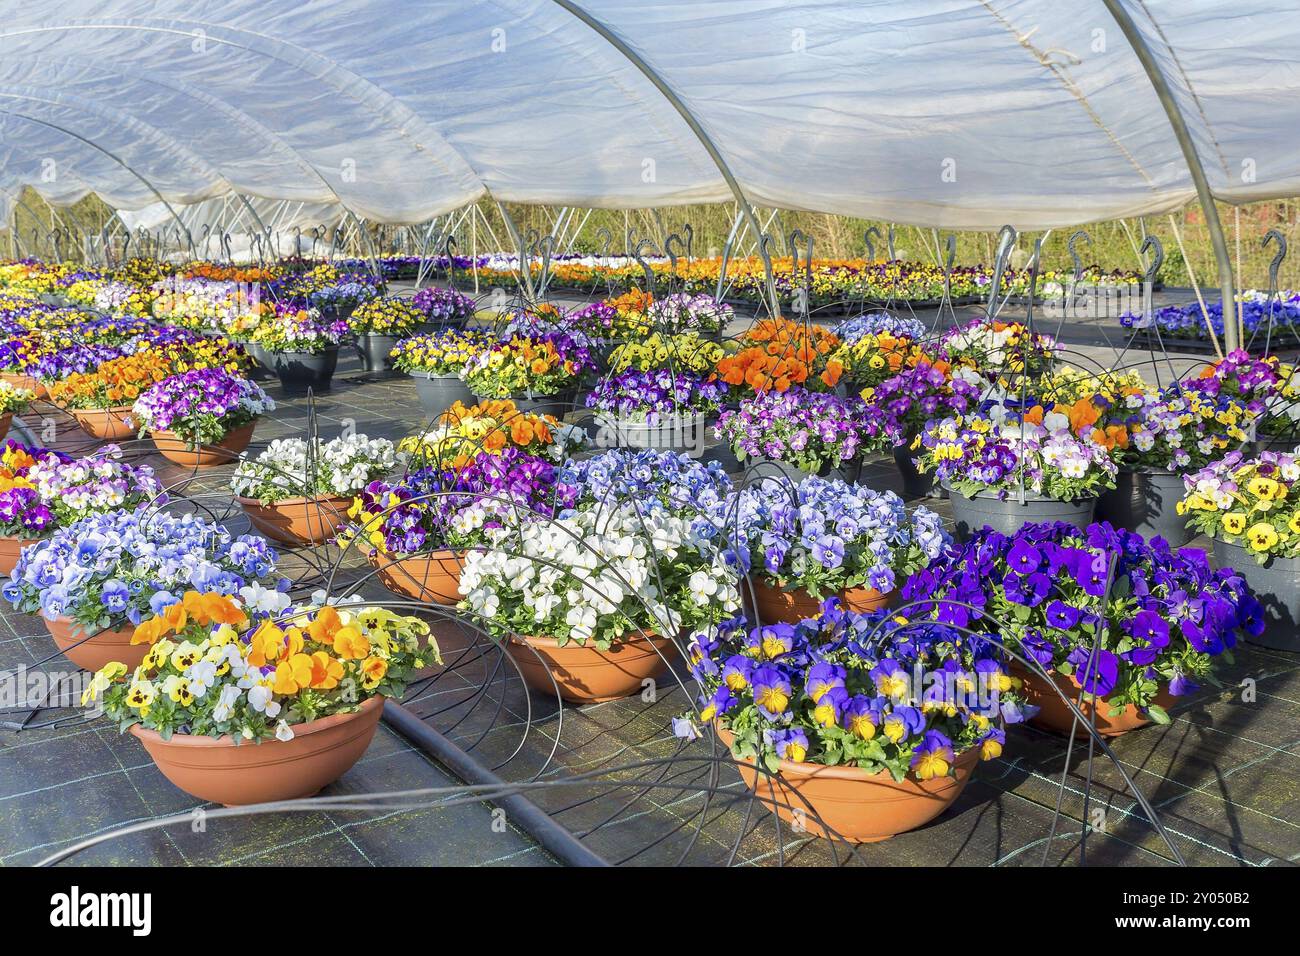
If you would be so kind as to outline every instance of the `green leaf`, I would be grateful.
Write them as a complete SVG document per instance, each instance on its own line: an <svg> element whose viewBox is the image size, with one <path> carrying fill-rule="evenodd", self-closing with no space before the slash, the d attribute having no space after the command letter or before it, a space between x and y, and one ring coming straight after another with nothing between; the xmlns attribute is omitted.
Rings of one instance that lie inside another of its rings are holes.
<svg viewBox="0 0 1300 956"><path fill-rule="evenodd" d="M1147 707L1147 712L1150 717L1156 724L1167 725L1171 723L1171 718L1163 708L1158 705L1153 704Z"/></svg>

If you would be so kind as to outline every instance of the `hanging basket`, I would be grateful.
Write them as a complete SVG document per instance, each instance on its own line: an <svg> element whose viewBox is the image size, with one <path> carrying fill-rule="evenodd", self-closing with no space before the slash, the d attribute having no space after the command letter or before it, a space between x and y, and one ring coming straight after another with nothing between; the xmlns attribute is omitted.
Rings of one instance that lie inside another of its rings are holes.
<svg viewBox="0 0 1300 956"><path fill-rule="evenodd" d="M368 561L376 570L376 578L391 592L397 595L444 606L454 606L461 598L459 591L459 578L464 565L465 551L439 550L424 554L393 558L376 550L368 555Z"/></svg>
<svg viewBox="0 0 1300 956"><path fill-rule="evenodd" d="M315 497L294 497L264 504L257 500L236 496L237 501L256 529L269 538L293 548L321 544L333 538L339 525L345 521L353 498L332 495Z"/></svg>
<svg viewBox="0 0 1300 956"><path fill-rule="evenodd" d="M821 602L802 588L788 589L776 586L761 578L755 578L752 582L752 600L760 620L764 624L781 622L795 624L802 620L818 617L821 612ZM844 609L858 613L867 613L894 604L897 598L897 590L886 593L867 587L854 587L836 593ZM742 585L742 593L748 597L750 590Z"/></svg>
<svg viewBox="0 0 1300 956"><path fill-rule="evenodd" d="M71 661L79 667L93 673L114 661L123 663L130 671L141 664L149 649L149 644L130 644L135 628L130 624L114 629L101 630L87 638L85 626L71 619L62 616L52 620L41 617L59 650Z"/></svg>
<svg viewBox="0 0 1300 956"><path fill-rule="evenodd" d="M1024 681L1023 691L1026 703L1040 707L1039 712L1029 721L1033 726L1064 736L1068 736L1077 719L1073 709L1062 700L1055 688L1059 689L1068 699L1079 707L1086 725L1095 727L1099 734L1108 738L1115 737L1151 724L1151 719L1129 703L1119 715L1110 716L1110 707L1103 698L1099 703L1090 698L1079 699L1080 685L1071 677L1050 671L1047 679L1016 661L1010 665L1010 672ZM1157 696L1154 703L1167 711L1177 700L1164 689ZM1080 739L1088 734L1082 726L1075 732Z"/></svg>
<svg viewBox="0 0 1300 956"><path fill-rule="evenodd" d="M72 409L71 413L82 430L90 437L103 441L119 441L133 437L137 430L130 417L132 405L87 409Z"/></svg>
<svg viewBox="0 0 1300 956"><path fill-rule="evenodd" d="M195 445L169 431L164 430L151 432L151 436L162 456L177 464L187 467L208 467L236 462L250 442L256 422L250 422L228 432L219 443Z"/></svg>
<svg viewBox="0 0 1300 956"><path fill-rule="evenodd" d="M873 774L853 766L834 766L781 760L773 774L759 773L752 759L735 761L742 780L766 808L791 825L819 837L845 840L854 843L875 843L925 825L947 810L959 798L978 762L978 751L972 747L956 757L953 775L921 781L910 772L899 782L886 770ZM719 738L729 749L735 737L726 729L715 723Z"/></svg>
<svg viewBox="0 0 1300 956"><path fill-rule="evenodd" d="M608 650L602 650L593 643L581 644L571 641L562 646L556 639L542 636L513 636L506 641L505 650L518 666L526 683L540 693L554 695L558 689L560 697L567 702L580 705L598 703L624 698L641 691L643 682L660 674L665 667L665 659L672 660L677 652L673 641L658 635L637 633L615 642Z"/></svg>
<svg viewBox="0 0 1300 956"><path fill-rule="evenodd" d="M374 333L365 333L357 336L355 346L361 361L362 367L367 373L388 375L393 373L393 360L390 354L397 343L402 339L398 336Z"/></svg>
<svg viewBox="0 0 1300 956"><path fill-rule="evenodd" d="M270 739L257 742L237 741L229 735L216 738L208 736L176 734L165 740L155 731L134 724L130 729L166 778L183 791L202 800L233 806L310 797L346 773L362 757L374 736L384 705L383 697L372 697L361 703L357 711L293 725L294 738L287 740Z"/></svg>
<svg viewBox="0 0 1300 956"><path fill-rule="evenodd" d="M305 395L310 390L317 393L329 391L338 360L339 346L333 345L320 352L303 352L285 351L273 353L275 371L286 394L297 396Z"/></svg>

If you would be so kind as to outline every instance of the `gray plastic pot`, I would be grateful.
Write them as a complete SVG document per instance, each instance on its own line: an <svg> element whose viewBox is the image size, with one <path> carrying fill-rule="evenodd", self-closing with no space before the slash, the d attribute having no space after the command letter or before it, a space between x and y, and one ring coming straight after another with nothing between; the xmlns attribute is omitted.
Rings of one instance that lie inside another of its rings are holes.
<svg viewBox="0 0 1300 956"><path fill-rule="evenodd" d="M428 375L419 371L411 374L422 410L431 418L435 418L445 412L458 400L471 407L477 403L477 399L465 383L456 375Z"/></svg>
<svg viewBox="0 0 1300 956"><path fill-rule="evenodd" d="M361 360L362 366L365 372L391 374L393 367L390 352L400 340L400 336L372 333L357 335L355 346Z"/></svg>
<svg viewBox="0 0 1300 956"><path fill-rule="evenodd" d="M1148 540L1158 535L1174 548L1185 545L1195 534L1187 528L1186 518L1177 514L1176 505L1186 495L1182 477L1165 471L1153 471L1120 469L1116 479L1116 488L1103 493L1097 501L1096 519L1108 521L1114 526L1138 533Z"/></svg>
<svg viewBox="0 0 1300 956"><path fill-rule="evenodd" d="M806 477L815 475L822 478L839 480L851 484L856 483L861 471L861 460L856 458L834 467L828 465L815 472L804 470L788 462L761 457L750 459L740 459L740 464L747 474L750 484L763 478L771 479L781 475L797 485Z"/></svg>
<svg viewBox="0 0 1300 956"><path fill-rule="evenodd" d="M243 346L248 355L253 359L254 365L251 371L251 378L255 380L263 380L269 378L274 372L274 357L260 343L251 341L238 343Z"/></svg>
<svg viewBox="0 0 1300 956"><path fill-rule="evenodd" d="M706 414L701 412L693 415L675 416L664 419L655 425L621 418L615 415L597 414L594 419L596 430L595 444L600 448L616 447L640 450L645 449L689 455L694 458L700 458L709 440L709 431L706 425Z"/></svg>
<svg viewBox="0 0 1300 956"><path fill-rule="evenodd" d="M1268 648L1293 652L1300 651L1300 558L1272 557L1263 565L1258 564L1254 556L1247 548L1215 539L1213 545L1216 561L1220 566L1233 568L1243 577L1248 587L1263 606L1265 625L1263 633L1258 636L1246 636L1246 641Z"/></svg>
<svg viewBox="0 0 1300 956"><path fill-rule="evenodd" d="M973 498L969 498L949 486L950 497L957 536L964 541L973 533L987 526L1006 535L1015 535L1025 524L1036 523L1065 522L1083 531L1092 521L1097 498L1085 498L1072 501L1062 501L1026 492L1026 501L1020 501L1016 493L1009 493L1005 500L1000 500L993 494L978 494Z"/></svg>

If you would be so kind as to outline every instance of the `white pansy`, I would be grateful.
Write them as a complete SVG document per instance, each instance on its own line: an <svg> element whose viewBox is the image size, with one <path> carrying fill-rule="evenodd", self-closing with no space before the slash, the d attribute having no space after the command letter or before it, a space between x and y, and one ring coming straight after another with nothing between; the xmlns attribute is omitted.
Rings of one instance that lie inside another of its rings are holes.
<svg viewBox="0 0 1300 956"><path fill-rule="evenodd" d="M510 633L516 621L531 621L536 634L606 641L623 633L628 625L674 635L684 624L731 615L741 606L733 572L705 538L696 535L691 522L664 510L641 513L635 502L606 503L553 520L508 518L512 524L497 550L470 551L460 581L463 607L488 619L489 626Z"/></svg>
<svg viewBox="0 0 1300 956"><path fill-rule="evenodd" d="M220 690L217 703L214 707L212 714L213 720L219 723L229 720L233 713L234 707L239 700L242 693L239 687L233 684L225 684Z"/></svg>
<svg viewBox="0 0 1300 956"><path fill-rule="evenodd" d="M271 706L275 706L271 687L262 682L255 682L247 690L247 694L249 705L254 711L268 713Z"/></svg>
<svg viewBox="0 0 1300 956"><path fill-rule="evenodd" d="M342 436L326 442L317 441L313 447L302 438L275 439L258 457L240 463L231 480L231 488L239 496L266 501L273 501L291 497L327 494L349 496L356 494L368 483L393 471L401 459L393 443L385 439L372 439L359 434ZM309 463L312 479L308 477Z"/></svg>
<svg viewBox="0 0 1300 956"><path fill-rule="evenodd" d="M274 615L283 611L290 605L290 599L288 595L271 588L267 588L256 581L239 589L239 594L248 610Z"/></svg>

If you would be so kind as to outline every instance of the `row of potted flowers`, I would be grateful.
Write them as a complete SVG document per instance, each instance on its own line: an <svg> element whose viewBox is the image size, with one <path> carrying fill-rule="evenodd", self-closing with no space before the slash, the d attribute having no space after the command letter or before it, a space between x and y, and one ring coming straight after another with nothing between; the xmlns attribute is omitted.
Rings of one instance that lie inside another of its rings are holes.
<svg viewBox="0 0 1300 956"><path fill-rule="evenodd" d="M614 452L560 469L548 502L535 485L527 491L502 468L454 488L372 487L357 529L368 540L420 551L434 544L471 545L458 574L461 610L502 641L530 683L581 701L624 695L661 669L680 635L693 632L689 658L705 692L697 711L677 724L685 736L714 721L754 786L781 806L807 806L823 831L866 841L919 825L954 799L976 759L1001 754L1007 725L1025 719L1051 722L1052 678L1085 705L1105 699L1095 718L1101 732L1119 732L1146 720L1164 721L1166 701L1212 679L1212 659L1230 651L1237 629L1258 630L1259 610L1238 575L1212 571L1201 552L1178 552L1106 526L1031 525L1012 537L985 530L958 547L923 509L908 517L896 498L836 482L807 478L793 502L785 490L729 489L723 474L684 457ZM823 604L787 604L771 619L737 570L747 567L777 590L831 598ZM869 819L839 819L820 787L849 785ZM919 660L948 679L934 693L908 690L907 677ZM854 602L853 587L874 591L879 604L903 601L902 618ZM891 820L879 812L882 787L900 814ZM421 524L440 539L397 536ZM716 519L726 513L745 515L729 525ZM611 666L594 668L592 652ZM40 571L23 567L19 580Z"/></svg>

